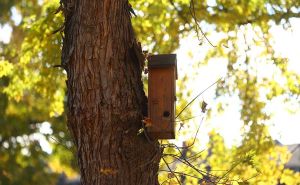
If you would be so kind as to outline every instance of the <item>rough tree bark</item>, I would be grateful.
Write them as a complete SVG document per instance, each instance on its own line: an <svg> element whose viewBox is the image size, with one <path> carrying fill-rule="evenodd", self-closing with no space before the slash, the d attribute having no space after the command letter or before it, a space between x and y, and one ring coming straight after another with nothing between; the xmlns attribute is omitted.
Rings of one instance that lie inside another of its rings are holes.
<svg viewBox="0 0 300 185"><path fill-rule="evenodd" d="M141 122L147 106L141 76L144 60L140 46L136 41L131 23L127 0L62 0L62 5L65 17L65 34L62 53L62 66L67 70L68 120L68 126L73 136L77 151L78 162L80 169L82 185L127 184L132 185L139 184L148 185L158 184L157 178L158 166L161 155L158 145L149 143L144 136L138 136L137 132L141 127Z"/></svg>

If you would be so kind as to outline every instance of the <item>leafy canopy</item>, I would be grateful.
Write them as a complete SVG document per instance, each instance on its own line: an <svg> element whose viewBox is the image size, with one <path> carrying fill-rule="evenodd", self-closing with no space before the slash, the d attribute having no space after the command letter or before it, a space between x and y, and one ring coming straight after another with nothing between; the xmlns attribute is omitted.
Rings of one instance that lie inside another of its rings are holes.
<svg viewBox="0 0 300 185"><path fill-rule="evenodd" d="M179 47L179 41L192 34L198 33L199 44L209 44L201 32L204 27L214 33L223 35L206 54L204 61L194 64L195 68L222 58L227 67L227 75L224 81L218 85L216 92L216 101L220 102L219 110L226 111L226 104L221 101L222 97L227 96L238 97L241 104L240 119L251 128L244 134L242 144L229 149L224 144L222 137L216 133L211 133L208 148L196 160L199 164L199 168L221 177L226 181L239 184L275 184L279 181L289 184L299 184L299 174L286 169L282 166L287 162L290 155L284 148L275 145L263 123L271 117L264 109L271 100L281 96L287 101L299 102L300 84L299 74L288 68L289 61L277 54L273 46L273 38L269 31L273 25L281 25L288 28L290 19L300 17L300 1L296 0L277 1L271 0L211 0L207 1L183 0L138 0L131 2L138 15L132 22L138 38L150 52L167 53L174 51ZM59 29L63 24L63 15L54 13L59 5L59 1L39 0L27 1L11 1L5 0L0 2L0 24L6 24L12 27L12 35L9 43L0 42L0 145L0 184L55 184L57 172L65 171L70 175L74 175L75 160L70 149L73 145L65 125L65 73L60 69L52 66L60 64L60 58L62 42L62 36ZM180 110L188 103L189 93L185 88L189 76L185 76L179 81L178 110ZM186 182L194 183L206 178L183 165L178 165L177 170L185 171L198 177L186 177ZM268 77L258 70L260 66L267 66L275 72ZM43 148L42 139L51 143L52 151L47 153ZM14 22L13 9L21 15L21 23ZM194 148L188 151L188 156L199 152L197 140ZM171 182L175 179L171 176L165 176L163 172L160 180ZM180 117L181 119L191 116L192 110L187 110ZM49 123L51 124L51 132L43 132L43 127ZM283 79L284 83L280 83L274 80L273 75ZM206 33L209 39L211 34ZM57 30L57 34L51 34Z"/></svg>

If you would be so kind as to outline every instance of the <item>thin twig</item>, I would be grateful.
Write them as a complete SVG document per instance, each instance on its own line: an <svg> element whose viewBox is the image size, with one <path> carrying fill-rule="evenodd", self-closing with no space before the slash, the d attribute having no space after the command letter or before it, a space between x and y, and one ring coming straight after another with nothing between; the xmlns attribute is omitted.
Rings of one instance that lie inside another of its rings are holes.
<svg viewBox="0 0 300 185"><path fill-rule="evenodd" d="M173 171L173 169L172 171L169 165L164 158L163 156L162 158L168 169L169 169L173 176L175 176L176 179L180 185L181 185L181 183L177 176Z"/></svg>
<svg viewBox="0 0 300 185"><path fill-rule="evenodd" d="M162 144L162 147L167 148L174 148L176 145L176 148L187 149L191 148L194 144L197 136L200 129L200 127L204 119L204 116L201 120L201 121L198 127L195 135L193 139L193 141L191 145L182 147L178 147L177 145L173 144Z"/></svg>
<svg viewBox="0 0 300 185"><path fill-rule="evenodd" d="M57 32L61 32L65 29L65 25L60 26L58 29L57 29L51 32L52 35L56 34Z"/></svg>
<svg viewBox="0 0 300 185"><path fill-rule="evenodd" d="M72 149L71 148L70 146L70 148L65 145L55 138L53 136L49 135L49 138L56 142L56 143L61 145L67 149L68 150Z"/></svg>
<svg viewBox="0 0 300 185"><path fill-rule="evenodd" d="M175 118L175 119L179 117L186 108L191 104L201 95L210 88L214 85L218 83L220 81L221 81L222 78L219 78L219 79L209 86L202 91L188 103L178 114Z"/></svg>
<svg viewBox="0 0 300 185"><path fill-rule="evenodd" d="M190 161L191 162L190 160L197 158L199 154L200 154L205 150L200 150L202 151L198 152L195 154L187 158L185 158L185 159ZM175 159L175 160L169 163L169 164L173 163L177 161L177 159ZM168 154L163 154L166 155L170 155Z"/></svg>
<svg viewBox="0 0 300 185"><path fill-rule="evenodd" d="M202 179L196 176L190 175L183 172L181 172L173 171L173 173L186 176L198 179L198 180L202 180ZM164 170L160 170L159 171L164 172L168 172L170 171Z"/></svg>
<svg viewBox="0 0 300 185"><path fill-rule="evenodd" d="M211 177L217 178L217 176L215 176L211 174L210 174L207 172L199 169L195 167L196 166L192 164L188 161L184 159L182 159L176 155L170 154L169 156L173 157L177 159L182 163L186 165L191 168L204 177L209 177L209 182L213 183L212 179L211 181L210 178Z"/></svg>
<svg viewBox="0 0 300 185"><path fill-rule="evenodd" d="M190 12L196 25L196 31L199 42L201 39L199 37L198 29L199 29L204 38L205 38L212 47L216 47L217 46L213 45L207 37L206 35L201 28L197 21L196 13L195 12L194 2L195 1L191 0L190 5Z"/></svg>
<svg viewBox="0 0 300 185"><path fill-rule="evenodd" d="M175 122L182 122L186 121L199 117L203 115L202 113L201 115L191 116L193 117L184 118L180 120L176 120Z"/></svg>
<svg viewBox="0 0 300 185"><path fill-rule="evenodd" d="M194 146L192 145L194 145L199 131L204 119L204 117L202 117L202 118L196 132L194 137L193 140L192 144L191 144L187 146L181 147L181 148L185 149L189 149L190 148Z"/></svg>

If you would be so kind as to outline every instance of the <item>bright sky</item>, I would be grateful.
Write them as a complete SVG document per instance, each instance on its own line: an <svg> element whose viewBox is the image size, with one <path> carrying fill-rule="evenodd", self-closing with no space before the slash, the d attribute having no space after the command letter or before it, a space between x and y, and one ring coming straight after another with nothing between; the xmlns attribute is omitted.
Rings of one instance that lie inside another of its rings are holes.
<svg viewBox="0 0 300 185"><path fill-rule="evenodd" d="M191 98L213 83L219 78L225 76L226 63L224 61L220 60L211 61L207 66L202 66L198 68L191 67L192 64L197 62L203 57L211 46L205 44L199 47L197 39L193 36L189 36L188 38L182 40L179 48L176 52L178 56L178 65L179 79L184 76L185 73L189 74L198 73L191 82L188 83L188 90L192 91ZM300 143L300 115L299 104L289 105L291 104L285 104L281 99L276 99L266 108L273 113L273 117L267 123L269 126L272 137L284 144L289 144ZM205 143L208 139L207 133L212 129L215 129L224 136L226 144L230 146L234 144L238 144L241 138L240 131L242 124L239 118L239 99L229 98L228 97L223 100L231 103L223 114L212 116L212 120L205 120L202 124L201 129L198 135L201 142ZM298 61L300 58L299 46L300 40L300 19L292 19L291 22L293 31L289 31L283 30L281 26L273 26L271 31L275 38L275 48L281 55L290 59L290 68L300 73L300 66ZM215 107L216 103L214 99L214 88L207 90L199 100L205 100L209 105L209 107ZM6 43L9 42L11 33L11 28L7 25L0 25L0 40ZM45 151L51 152L50 146L47 143L45 137L41 134L34 137L38 137ZM49 133L50 125L46 122L41 125L41 133ZM200 114L199 103L195 103L194 108L194 115ZM21 18L13 10L15 23L18 24ZM193 120L197 123L200 123L201 116ZM296 110L296 113L291 113L288 109ZM214 42L214 37L210 37L210 41ZM181 140L185 138L178 138Z"/></svg>
<svg viewBox="0 0 300 185"><path fill-rule="evenodd" d="M210 46L208 44L204 44L204 46L199 46L196 37L191 36L182 41L180 47L177 52L178 56L179 78L184 76L184 74L192 74L196 71L198 74L188 85L188 90L192 90L192 98L200 92L221 77L224 77L226 72L226 62L222 61L221 59L210 62L208 66L202 66L198 68L191 67L192 64L198 62L205 54ZM300 107L298 103L290 104L284 103L282 99L277 98L265 108L272 113L272 118L266 123L273 138L278 140L283 144L289 144L300 143ZM231 98L227 97L222 99L226 102L229 102L229 106L223 114L219 115L213 115L211 120L207 120L203 122L198 137L205 143L208 139L207 133L212 129L216 129L225 139L227 146L238 144L241 139L240 131L242 127L242 124L239 118L239 100L236 98ZM293 70L300 74L300 67L299 63L300 55L299 49L300 37L300 19L291 19L292 31L286 31L280 26L273 26L271 32L274 36L275 40L274 46L277 52L282 56L289 58L289 69ZM204 100L208 103L210 107L217 107L216 103L214 99L214 88L212 88L202 96L199 101ZM260 70L266 74L271 74L273 73L272 69L263 66ZM196 106L194 106L195 115L199 115L199 103L195 102ZM194 123L199 123L201 118L196 118ZM210 41L214 42L214 37L210 36ZM288 110L294 110L293 114ZM192 126L192 130L196 130Z"/></svg>
<svg viewBox="0 0 300 185"><path fill-rule="evenodd" d="M4 43L8 43L10 40L12 28L8 25L7 24L3 25L0 24L0 41L3 41Z"/></svg>

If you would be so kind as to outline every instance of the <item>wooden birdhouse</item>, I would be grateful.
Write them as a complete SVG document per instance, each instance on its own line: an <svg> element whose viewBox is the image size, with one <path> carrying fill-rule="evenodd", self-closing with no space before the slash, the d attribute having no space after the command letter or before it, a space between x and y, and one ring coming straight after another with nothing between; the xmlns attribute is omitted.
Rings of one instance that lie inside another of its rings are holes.
<svg viewBox="0 0 300 185"><path fill-rule="evenodd" d="M152 139L175 139L175 127L174 129L175 121L175 112L176 90L177 69L176 60L176 54L162 54L158 55L153 55L148 58L148 68L149 72L148 77L148 109L149 117L151 121L151 126L147 127L147 132Z"/></svg>

